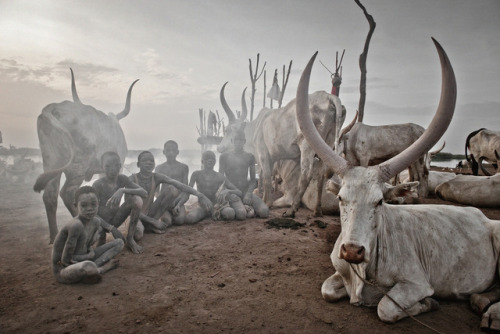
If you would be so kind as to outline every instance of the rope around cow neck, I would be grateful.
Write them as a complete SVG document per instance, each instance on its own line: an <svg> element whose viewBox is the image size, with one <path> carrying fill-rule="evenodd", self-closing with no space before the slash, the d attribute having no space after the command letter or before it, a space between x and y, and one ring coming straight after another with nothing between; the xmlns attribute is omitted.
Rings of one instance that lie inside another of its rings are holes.
<svg viewBox="0 0 500 334"><path fill-rule="evenodd" d="M360 280L362 280L364 283L374 287L387 297L398 307L409 317L418 323L434 332L441 334L445 334L415 318L414 316L410 314L395 300L390 296L382 289L377 285L373 283L368 281L360 276L360 275L355 269L352 265L352 263L349 263L349 264L351 268Z"/></svg>

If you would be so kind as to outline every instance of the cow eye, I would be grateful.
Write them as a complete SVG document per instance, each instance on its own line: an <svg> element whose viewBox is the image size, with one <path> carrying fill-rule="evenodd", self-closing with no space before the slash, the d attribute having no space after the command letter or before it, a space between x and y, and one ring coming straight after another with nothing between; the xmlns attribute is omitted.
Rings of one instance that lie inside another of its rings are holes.
<svg viewBox="0 0 500 334"><path fill-rule="evenodd" d="M383 201L383 199L382 199L377 203L377 207L378 206L382 205Z"/></svg>
<svg viewBox="0 0 500 334"><path fill-rule="evenodd" d="M342 199L341 196L337 196L337 197L339 201L339 202L343 200Z"/></svg>

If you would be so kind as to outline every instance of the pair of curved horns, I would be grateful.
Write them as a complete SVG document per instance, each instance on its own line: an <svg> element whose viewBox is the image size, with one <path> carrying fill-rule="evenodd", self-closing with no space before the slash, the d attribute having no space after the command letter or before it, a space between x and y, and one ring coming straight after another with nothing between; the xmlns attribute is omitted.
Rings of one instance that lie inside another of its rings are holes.
<svg viewBox="0 0 500 334"><path fill-rule="evenodd" d="M441 137L447 129L454 113L457 92L456 81L452 66L445 52L439 43L433 38L440 60L442 72L442 82L441 95L438 107L433 119L420 138L409 147L396 156L378 165L380 180L386 181L406 168L413 162L430 149ZM316 52L311 59L304 70L299 83L297 91L297 110L296 108L297 118L300 128L306 139L319 157L341 177L352 167L349 163L330 148L322 139L315 127L308 111L308 93L309 81L312 68L317 52Z"/></svg>
<svg viewBox="0 0 500 334"><path fill-rule="evenodd" d="M117 114L116 116L118 120L119 120L125 117L129 114L130 110L130 105L132 88L139 79L136 79L130 86L127 94L126 103L124 110ZM77 93L74 75L72 68L70 68L71 74L71 81L72 79L71 85L72 95L74 103L78 103L80 104L82 103Z"/></svg>
<svg viewBox="0 0 500 334"><path fill-rule="evenodd" d="M220 93L220 98L222 106L228 117L229 122L231 123L236 121L236 117L235 115L227 103L224 93L225 88L228 82L226 82L222 87ZM246 104L246 100L245 95L247 87L243 91L241 99L242 111L242 112L239 118L239 119L243 121L246 119L248 112Z"/></svg>

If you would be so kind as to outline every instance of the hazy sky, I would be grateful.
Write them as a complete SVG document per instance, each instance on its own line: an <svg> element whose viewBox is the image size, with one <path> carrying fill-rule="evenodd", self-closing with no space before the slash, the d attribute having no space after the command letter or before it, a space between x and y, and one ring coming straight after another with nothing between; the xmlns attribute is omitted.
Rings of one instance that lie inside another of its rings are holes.
<svg viewBox="0 0 500 334"><path fill-rule="evenodd" d="M123 109L127 90L134 79L141 79L133 89L131 113L121 123L130 149L145 149L162 146L167 139L178 140L181 149L197 148L198 108L216 111L225 116L219 101L219 89L227 80L226 97L233 109L240 109L241 90L251 85L249 77L249 58L255 65L256 54L260 53L261 65L267 61L267 88L271 86L274 70L278 69L280 83L282 67L294 60L283 104L294 98L299 77L304 66L316 50L319 59L332 70L335 66L335 52L345 50L340 96L348 111L346 124L352 119L358 104L360 71L358 61L368 30L368 24L360 8L351 0L264 0L250 1L230 0L100 1L20 1L0 0L0 127L5 145L37 147L36 118L46 104L71 99L69 66L75 71L77 89L82 102L105 112L118 113ZM427 126L437 106L440 90L439 60L430 36L435 37L445 48L454 67L458 84L458 101L453 121L444 137L448 152L462 153L467 133L482 127L500 130L500 0L364 0L363 3L377 24L369 49L365 123L373 125L410 122ZM313 71L310 90L331 90L330 73L317 61ZM263 104L263 79L257 83L256 113Z"/></svg>

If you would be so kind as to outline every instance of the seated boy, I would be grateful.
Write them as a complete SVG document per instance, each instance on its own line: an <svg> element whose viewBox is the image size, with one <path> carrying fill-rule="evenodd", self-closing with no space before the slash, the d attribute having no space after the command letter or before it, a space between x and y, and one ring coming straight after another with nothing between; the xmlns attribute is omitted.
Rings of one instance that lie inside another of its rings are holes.
<svg viewBox="0 0 500 334"><path fill-rule="evenodd" d="M216 157L213 151L205 151L202 155L202 169L194 172L191 176L189 186L193 187L196 184L198 191L204 194L212 203L216 203L213 213L207 210L199 204L187 213L185 220L186 224L193 224L203 219L211 216L216 219L228 220L237 219L241 220L246 218L246 212L244 215L236 216L234 208L244 207L241 201L241 191L236 188L225 176L213 170L216 162Z"/></svg>
<svg viewBox="0 0 500 334"><path fill-rule="evenodd" d="M105 152L101 158L101 164L106 176L95 181L93 185L96 191L99 203L98 215L103 219L114 227L119 227L130 215L130 219L127 236L127 245L132 252L137 254L143 252L143 248L135 242L134 236L136 229L143 202L141 197L146 197L147 193L144 189L131 181L127 176L120 174L121 162L119 155L115 152ZM99 245L104 244L106 237L106 231L103 231L99 240ZM124 203L120 206L121 199L125 193Z"/></svg>
<svg viewBox="0 0 500 334"><path fill-rule="evenodd" d="M164 233L169 225L165 222L159 220L168 209L177 217L183 205L174 201L179 194L179 191L197 196L203 207L208 211L212 211L212 204L205 195L186 185L165 175L153 172L155 165L155 160L153 154L148 151L144 151L139 154L137 165L140 169L139 173L133 174L129 177L131 181L137 184L148 191L148 195L143 204L142 211L139 217L138 227L135 235L136 241L141 238L144 230L156 233ZM159 184L172 186L161 192L155 200L155 191Z"/></svg>
<svg viewBox="0 0 500 334"><path fill-rule="evenodd" d="M124 242L122 234L115 228L97 216L98 206L98 200L96 192L94 188L89 186L84 186L75 191L75 205L78 215L60 230L55 239L52 252L52 268L54 276L58 282L67 284L80 282L87 283L98 283L101 279L101 275L118 266L118 260L112 259L124 248ZM102 229L112 233L115 239L94 249L92 246L100 236Z"/></svg>
<svg viewBox="0 0 500 334"><path fill-rule="evenodd" d="M269 209L262 199L253 193L257 186L257 182L255 168L255 159L254 155L244 150L244 147L246 140L244 132L240 131L235 134L233 141L233 150L221 154L219 161L219 172L226 176L243 194L242 200L245 205L251 207L256 216L263 218L267 218L269 215ZM248 218L252 216L247 214Z"/></svg>
<svg viewBox="0 0 500 334"><path fill-rule="evenodd" d="M188 185L188 181L189 169L188 165L178 161L177 158L179 151L177 141L169 140L164 143L164 148L163 153L166 157L166 161L156 167L155 172L165 175L186 185ZM175 198L173 199L174 207L178 207L178 210L167 209L160 219L168 224L181 225L184 223L185 215L185 209L184 205L179 206L177 204L182 201L184 203L188 200L189 196L187 193L180 192L177 188L167 184L161 185L161 192L167 192L175 195Z"/></svg>

